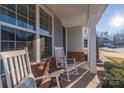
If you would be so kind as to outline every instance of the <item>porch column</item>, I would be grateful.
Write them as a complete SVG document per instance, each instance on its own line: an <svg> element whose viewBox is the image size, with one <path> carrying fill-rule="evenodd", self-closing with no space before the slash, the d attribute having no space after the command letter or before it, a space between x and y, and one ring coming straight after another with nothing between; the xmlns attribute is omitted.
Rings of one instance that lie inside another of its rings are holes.
<svg viewBox="0 0 124 93"><path fill-rule="evenodd" d="M97 73L96 64L96 16L95 15L91 15L90 17L89 28L89 34L88 39L89 37L89 43L88 47L89 49L88 48L89 52L89 56L90 68L89 68L91 73Z"/></svg>
<svg viewBox="0 0 124 93"><path fill-rule="evenodd" d="M40 24L39 19L39 5L36 5L36 62L40 62L40 27L39 22Z"/></svg>

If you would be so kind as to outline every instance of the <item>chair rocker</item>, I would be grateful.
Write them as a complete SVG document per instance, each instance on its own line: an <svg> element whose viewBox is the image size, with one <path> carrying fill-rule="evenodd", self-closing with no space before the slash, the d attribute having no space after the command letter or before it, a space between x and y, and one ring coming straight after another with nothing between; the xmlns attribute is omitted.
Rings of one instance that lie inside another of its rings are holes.
<svg viewBox="0 0 124 93"><path fill-rule="evenodd" d="M71 75L78 75L78 72L76 64L75 58L73 58L67 59L67 58L64 53L64 51L62 47L55 47L55 52L56 64L57 68L64 68L66 73L67 78L64 80L71 81L70 76Z"/></svg>

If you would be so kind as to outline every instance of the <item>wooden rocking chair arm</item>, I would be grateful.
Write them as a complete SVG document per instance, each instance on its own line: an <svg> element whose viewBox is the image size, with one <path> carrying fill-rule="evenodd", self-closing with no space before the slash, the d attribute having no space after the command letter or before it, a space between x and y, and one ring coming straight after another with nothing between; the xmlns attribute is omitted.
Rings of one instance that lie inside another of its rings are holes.
<svg viewBox="0 0 124 93"><path fill-rule="evenodd" d="M57 77L61 75L61 74L65 72L65 70L63 69L59 69L61 70L55 71L47 75L40 76L34 79L37 80L47 78Z"/></svg>
<svg viewBox="0 0 124 93"><path fill-rule="evenodd" d="M35 78L35 80L40 80L41 79L48 78L50 76L48 75L43 75L45 76L40 76Z"/></svg>

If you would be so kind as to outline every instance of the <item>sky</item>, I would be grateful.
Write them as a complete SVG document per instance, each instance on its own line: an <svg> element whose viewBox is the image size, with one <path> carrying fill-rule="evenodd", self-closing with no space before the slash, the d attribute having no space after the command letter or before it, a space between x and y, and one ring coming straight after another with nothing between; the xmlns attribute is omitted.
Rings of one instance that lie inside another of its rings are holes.
<svg viewBox="0 0 124 93"><path fill-rule="evenodd" d="M108 31L109 34L114 34L120 31L122 31L123 28L124 30L124 4L119 4L121 5L117 4L110 4L112 5L108 5L107 9L106 9L101 18L96 27L97 33L99 32L103 32Z"/></svg>

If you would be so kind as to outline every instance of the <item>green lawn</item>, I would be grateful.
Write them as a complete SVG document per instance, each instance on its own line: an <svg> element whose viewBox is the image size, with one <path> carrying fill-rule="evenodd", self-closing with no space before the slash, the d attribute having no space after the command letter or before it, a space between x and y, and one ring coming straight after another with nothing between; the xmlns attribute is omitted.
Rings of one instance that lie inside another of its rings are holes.
<svg viewBox="0 0 124 93"><path fill-rule="evenodd" d="M124 58L116 57L105 56L106 58L114 62L120 63L124 62Z"/></svg>
<svg viewBox="0 0 124 93"><path fill-rule="evenodd" d="M105 49L100 49L101 51L108 52L118 53L119 52L111 50Z"/></svg>

